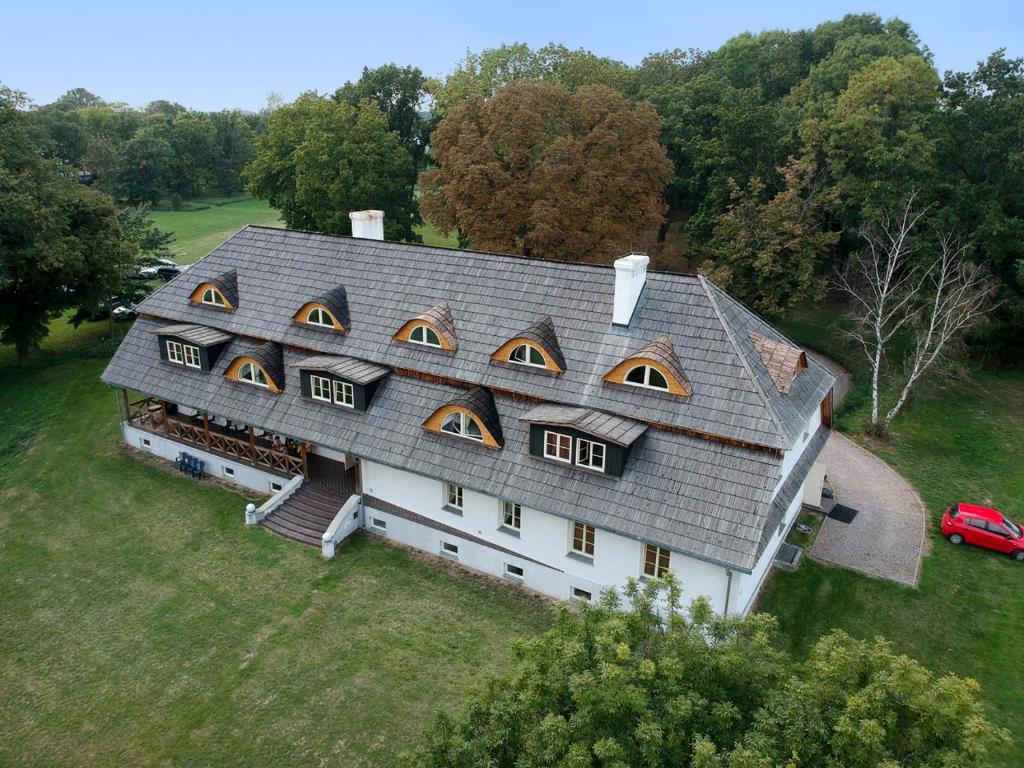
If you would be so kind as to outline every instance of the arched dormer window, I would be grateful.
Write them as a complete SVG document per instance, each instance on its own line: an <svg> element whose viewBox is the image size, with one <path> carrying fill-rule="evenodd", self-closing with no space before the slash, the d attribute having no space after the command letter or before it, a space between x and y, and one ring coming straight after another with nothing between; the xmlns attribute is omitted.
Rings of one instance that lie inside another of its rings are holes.
<svg viewBox="0 0 1024 768"><path fill-rule="evenodd" d="M647 389L678 396L687 397L692 394L692 389L668 337L663 336L656 339L622 361L603 376L603 380L611 384Z"/></svg>
<svg viewBox="0 0 1024 768"><path fill-rule="evenodd" d="M350 325L350 317L346 289L341 284L312 299L301 306L292 317L294 323L322 330L327 330L343 334L348 332Z"/></svg>
<svg viewBox="0 0 1024 768"><path fill-rule="evenodd" d="M440 428L440 431L472 440L483 442L483 434L479 424L474 417L464 411L454 411L443 418Z"/></svg>
<svg viewBox="0 0 1024 768"><path fill-rule="evenodd" d="M514 347L509 354L508 361L514 363L539 367L546 367L546 361L544 356L538 348L528 343L523 343Z"/></svg>
<svg viewBox="0 0 1024 768"><path fill-rule="evenodd" d="M206 288L202 293L200 301L204 304L220 307L226 307L227 303L222 293L212 286Z"/></svg>
<svg viewBox="0 0 1024 768"><path fill-rule="evenodd" d="M336 322L329 312L325 309L318 306L314 306L306 313L306 324L332 328L336 327Z"/></svg>
<svg viewBox="0 0 1024 768"><path fill-rule="evenodd" d="M408 341L412 343L438 348L442 347L440 339L437 333L429 326L425 324L421 324L413 327L409 332Z"/></svg>
<svg viewBox="0 0 1024 768"><path fill-rule="evenodd" d="M655 368L649 365L641 364L630 369L624 378L624 382L631 385L667 391L669 390L668 382L665 376Z"/></svg>
<svg viewBox="0 0 1024 768"><path fill-rule="evenodd" d="M250 383L265 388L269 388L269 380L264 370L257 364L251 362L247 362L240 365L237 375L237 380Z"/></svg>
<svg viewBox="0 0 1024 768"><path fill-rule="evenodd" d="M503 445L503 435L501 425L492 394L486 388L477 386L436 410L422 425L425 430L441 435L452 436L475 442L494 449L501 449Z"/></svg>

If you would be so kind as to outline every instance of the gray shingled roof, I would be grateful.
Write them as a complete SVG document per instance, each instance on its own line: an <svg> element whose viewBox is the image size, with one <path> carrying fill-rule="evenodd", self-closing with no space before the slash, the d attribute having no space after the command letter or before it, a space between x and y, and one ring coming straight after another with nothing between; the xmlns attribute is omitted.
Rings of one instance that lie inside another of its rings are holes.
<svg viewBox="0 0 1024 768"><path fill-rule="evenodd" d="M520 420L531 423L566 426L598 437L621 446L628 446L635 442L648 428L646 424L592 409L552 404L543 404L532 409L521 416Z"/></svg>
<svg viewBox="0 0 1024 768"><path fill-rule="evenodd" d="M245 300L234 313L219 313L217 325L227 332L265 338L323 353L348 356L522 394L542 400L567 403L776 448L791 446L835 379L812 360L785 397L777 391L746 335L748 327L774 339L781 336L749 311L697 276L651 272L629 328L611 326L614 277L612 268L595 265L577 265L373 240L348 238L249 226L146 299L139 311L181 322L209 323L211 312L187 301L197 282L237 269L239 291ZM667 335L694 392L689 398L672 398L641 388L616 387L602 382L602 375L635 352L641 341ZM518 366L491 365L490 354L519 330L535 323L539 309L553 318L566 365L562 376L539 376ZM392 334L422 308L446 302L458 323L458 353L445 356L416 345L393 344ZM328 334L291 322L295 309L333 284L346 286L353 327L348 334Z"/></svg>
<svg viewBox="0 0 1024 768"><path fill-rule="evenodd" d="M155 330L154 333L175 336L201 347L209 347L232 340L233 336L211 327L187 323L181 323L163 326Z"/></svg>
<svg viewBox="0 0 1024 768"><path fill-rule="evenodd" d="M356 384L364 385L384 377L390 373L390 369L360 360L341 356L321 355L315 355L292 362L289 367L307 370L312 370L329 372Z"/></svg>
<svg viewBox="0 0 1024 768"><path fill-rule="evenodd" d="M351 321L346 290L343 285L337 285L331 289L303 303L303 306L310 301L322 304L326 307L346 331L351 327Z"/></svg>
<svg viewBox="0 0 1024 768"><path fill-rule="evenodd" d="M559 344L553 321L550 316L545 316L518 333L512 334L508 338L524 338L534 342L548 353L552 359L563 371L566 367L565 359Z"/></svg>
<svg viewBox="0 0 1024 768"><path fill-rule="evenodd" d="M220 376L160 364L158 345L150 333L159 324L142 316L125 337L102 377L106 383L134 390L431 477L448 480L497 498L504 498L569 519L575 519L745 571L753 567L781 466L779 455L652 428L633 449L622 478L601 476L558 465L529 454L529 427L518 420L532 408L519 398L497 397L496 406L504 431L504 451L485 451L467 441L451 440L421 429L422 422L441 405L465 393L449 385L405 376L389 376L379 387L372 407L365 413L327 407L302 397L298 387L290 384L281 395L272 396L260 388L233 386ZM238 337L229 344L213 371L222 373L231 359L256 351L252 341ZM304 356L285 348L285 361L290 367Z"/></svg>

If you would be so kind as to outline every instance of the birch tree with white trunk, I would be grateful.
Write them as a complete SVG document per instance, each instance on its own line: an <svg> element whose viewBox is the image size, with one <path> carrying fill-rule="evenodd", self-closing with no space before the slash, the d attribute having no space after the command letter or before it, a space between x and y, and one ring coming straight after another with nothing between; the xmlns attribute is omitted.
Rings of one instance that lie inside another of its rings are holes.
<svg viewBox="0 0 1024 768"><path fill-rule="evenodd" d="M873 431L884 433L906 404L915 386L935 363L945 358L952 342L980 320L997 305L992 300L998 287L986 269L969 259L970 244L961 238L942 232L936 233L933 252L922 257L916 236L928 208L915 206L915 195L911 195L898 213L881 215L877 221L866 224L859 232L866 245L850 257L845 269L836 274L835 286L848 298L854 327L844 333L859 346L870 365L871 423ZM914 337L904 380L893 405L882 415L880 388L882 374L894 341L901 333L913 331Z"/></svg>

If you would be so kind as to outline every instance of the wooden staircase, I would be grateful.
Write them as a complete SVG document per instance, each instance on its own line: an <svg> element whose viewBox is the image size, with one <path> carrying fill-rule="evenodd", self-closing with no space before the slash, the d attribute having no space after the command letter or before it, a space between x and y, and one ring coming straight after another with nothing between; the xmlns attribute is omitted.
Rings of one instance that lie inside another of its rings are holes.
<svg viewBox="0 0 1024 768"><path fill-rule="evenodd" d="M304 484L296 490L276 509L261 521L261 525L285 537L315 546L320 548L322 541L322 536L350 495L338 489L317 484Z"/></svg>

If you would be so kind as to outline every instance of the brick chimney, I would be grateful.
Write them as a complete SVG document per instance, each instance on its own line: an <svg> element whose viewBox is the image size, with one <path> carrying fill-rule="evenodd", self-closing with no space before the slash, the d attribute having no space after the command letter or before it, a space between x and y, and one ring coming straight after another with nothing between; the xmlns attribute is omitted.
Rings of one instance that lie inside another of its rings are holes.
<svg viewBox="0 0 1024 768"><path fill-rule="evenodd" d="M363 211L354 211L349 213L353 237L367 239L384 240L383 226L384 218L384 212L379 210L365 210Z"/></svg>
<svg viewBox="0 0 1024 768"><path fill-rule="evenodd" d="M614 261L615 275L615 285L612 324L622 326L627 326L631 319L638 300L645 284L649 258L646 254L631 253Z"/></svg>

